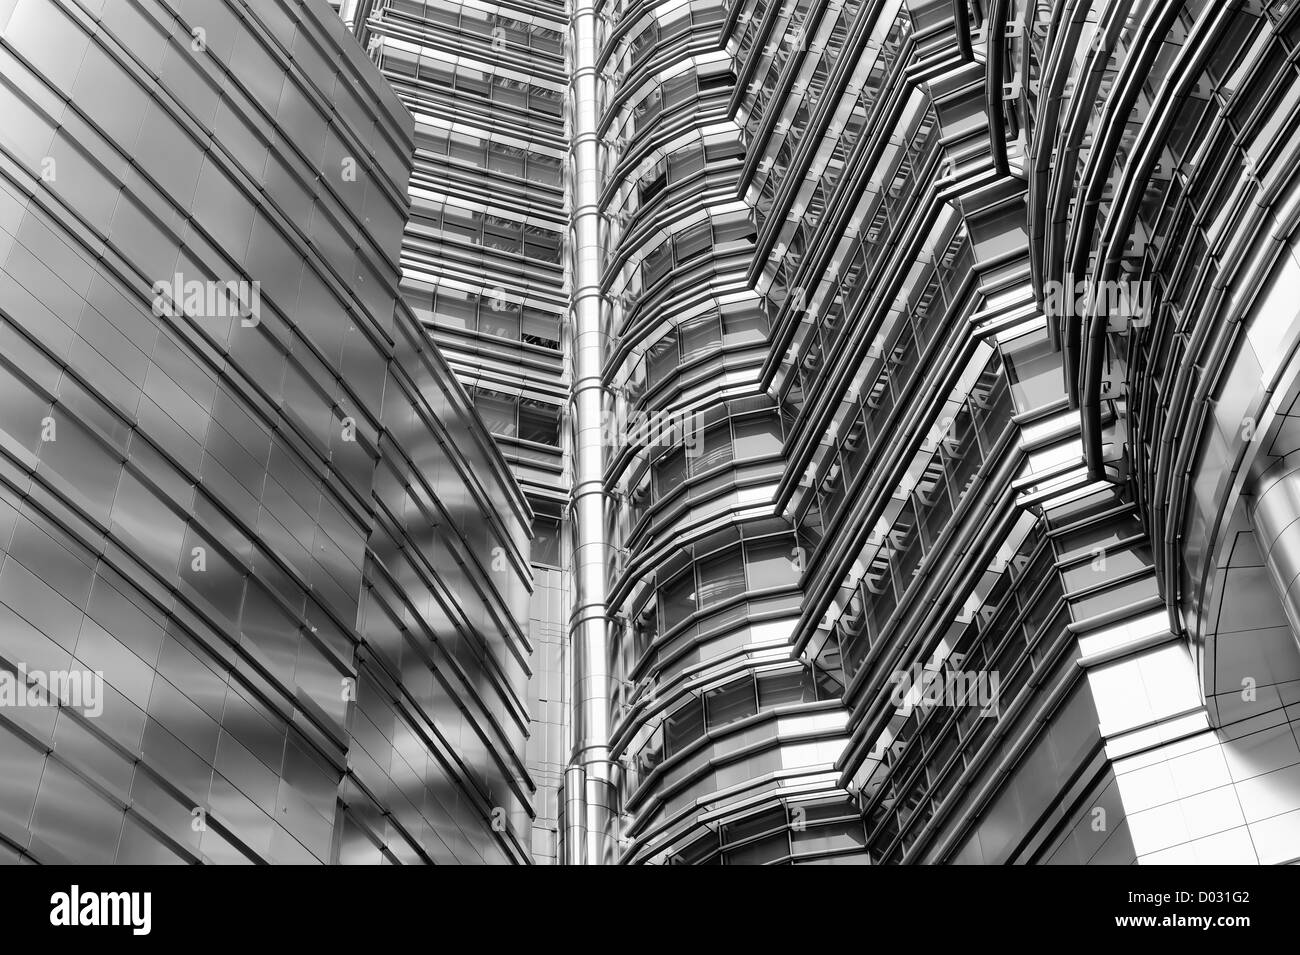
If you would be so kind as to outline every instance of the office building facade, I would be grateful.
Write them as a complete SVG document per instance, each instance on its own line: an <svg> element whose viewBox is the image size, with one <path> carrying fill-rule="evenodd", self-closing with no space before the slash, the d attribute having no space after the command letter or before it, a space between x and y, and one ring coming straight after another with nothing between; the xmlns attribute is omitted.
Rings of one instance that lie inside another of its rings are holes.
<svg viewBox="0 0 1300 955"><path fill-rule="evenodd" d="M1293 460L1297 344L1297 273L1298 21L1287 3L1099 3L1086 22L1059 31L1022 32L1021 46L1029 60L1043 65L1037 90L1026 87L1018 108L1031 122L1028 208L1036 283L1046 291L1072 286L1092 306L1075 319L1049 314L1050 331L1060 347L1071 406L1079 409L1083 456L1089 477L1123 489L1135 506L1132 531L1146 537L1119 552L1140 555L1156 582L1131 592L1151 614L1130 614L1089 635L1098 665L1089 669L1136 858L1141 862L1287 863L1300 859L1300 753L1295 746L1300 667L1296 638Z"/></svg>
<svg viewBox="0 0 1300 955"><path fill-rule="evenodd" d="M1294 308L1288 309L1295 94L1292 15L1278 4L846 3L612 4L573 7L574 216L592 215L594 240L575 227L573 335L591 334L616 435L605 447L603 533L575 533L610 569L579 604L605 603L605 630L575 630L575 752L594 753L598 782L570 780L570 806L585 800L582 861L972 863L1283 862L1296 858L1300 760L1294 737L1296 655L1288 431ZM1197 205L1182 201L1178 150L1191 151L1218 232L1196 239ZM767 678L789 644L790 692L764 693ZM581 693L609 697L603 727ZM673 425L693 411L704 417L673 443ZM634 454L660 440L641 479ZM776 410L758 443L747 425ZM791 585L788 624L775 587ZM1242 275L1215 281L1221 257ZM597 189L581 192L594 161Z"/></svg>
<svg viewBox="0 0 1300 955"><path fill-rule="evenodd" d="M796 648L815 670L843 684L852 738L837 764L866 821L866 849L873 863L1270 863L1295 861L1300 850L1300 755L1295 738L1296 617L1290 610L1289 413L1295 395L1286 368L1295 349L1290 214L1296 133L1293 19L1280 4L920 4L899 7L895 79L861 82L867 129L839 174L834 150L823 172L812 146L803 184L769 189L774 203L789 195L774 246L797 265L774 271L778 329L791 328L770 355L771 382L797 417L778 506L814 539ZM819 238L807 210L848 223ZM824 190L829 174L863 183L846 194Z"/></svg>
<svg viewBox="0 0 1300 955"><path fill-rule="evenodd" d="M0 0L0 224L2 231L0 569L0 847L34 861L258 861L633 864L981 864L1280 863L1300 861L1300 653L1298 193L1300 19L1287 2L1086 0L346 0L334 4Z"/></svg>
<svg viewBox="0 0 1300 955"><path fill-rule="evenodd" d="M0 459L0 749L0 844L5 857L47 863L500 863L529 861L534 790L526 769L530 512L494 442L398 288L414 129L405 109L326 3L8 0L0 5L0 335Z"/></svg>
<svg viewBox="0 0 1300 955"><path fill-rule="evenodd" d="M980 863L1279 862L1300 856L1295 718L1299 610L1292 594L1292 310L1294 15L1283 4L937 0L618 2L494 6L465 0L455 40L472 98L490 16L530 16L564 33L563 75L545 72L532 54L496 59L490 86L561 81L568 89L556 144L564 150L561 376L565 517L559 561L570 610L561 653L569 696L561 710L570 753L559 802L561 858L572 863ZM494 344L457 369L477 382L502 367ZM450 15L411 3L432 24ZM460 78L440 94L456 102Z"/></svg>
<svg viewBox="0 0 1300 955"><path fill-rule="evenodd" d="M534 536L531 558L535 587L527 628L535 653L529 696L532 726L527 763L538 788L533 854L538 862L556 862L559 849L559 788L566 756L567 577L561 571L561 541L572 480L560 447L570 382L560 336L568 300L562 254L568 214L564 174L567 145L563 108L567 84L564 50L565 10L560 2L474 3L386 0L372 3L344 3L340 11L414 120L415 157L409 194L411 207L402 245L402 293L408 305L429 331L483 418L532 509Z"/></svg>
<svg viewBox="0 0 1300 955"><path fill-rule="evenodd" d="M584 754L566 787L574 861L688 864L897 862L918 856L917 831L944 842L940 802L1009 755L1002 739L1033 716L955 701L941 710L895 692L903 675L948 671L959 658L979 677L1001 666L1033 692L1051 673L1073 681L1068 610L1045 520L1030 505L1035 467L1053 468L1073 427L1029 273L1022 150L988 119L989 86L983 58L970 41L989 27L959 4L849 3L633 5L575 8L572 164L578 190L594 161L598 189L574 195L575 216L592 210L594 240L575 225L573 338L588 334L611 432L601 467L604 512L575 514L577 547L604 548L576 608L604 602L605 620L575 629L575 753ZM592 134L579 125L594 100Z"/></svg>

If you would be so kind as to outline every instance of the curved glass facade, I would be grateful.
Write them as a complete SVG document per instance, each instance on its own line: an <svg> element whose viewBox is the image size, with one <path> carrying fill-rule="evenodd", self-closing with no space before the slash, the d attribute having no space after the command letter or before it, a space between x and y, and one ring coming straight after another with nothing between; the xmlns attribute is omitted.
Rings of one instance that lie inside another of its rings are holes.
<svg viewBox="0 0 1300 955"><path fill-rule="evenodd" d="M9 688L22 681L29 705L0 705L0 850L40 862L526 862L533 790L522 756L528 721L529 509L464 393L397 290L413 130L408 114L325 3L21 0L0 5L0 426L0 659Z"/></svg>
<svg viewBox="0 0 1300 955"><path fill-rule="evenodd" d="M1128 413L1113 367L1134 357L1112 349L1101 393L1118 404L1094 416L1078 332L1096 324L1064 275L1058 257L1109 265L1152 236L1118 232L1110 250L1083 249L1113 208L1161 210L1162 199L1124 168L1093 174L1105 150L1122 166L1148 135L1198 142L1177 118L1158 126L1141 97L1162 89L1182 111L1184 35L1252 47L1277 103L1290 102L1259 35L1289 35L1256 5L1201 5L1179 17L1150 4L884 2L596 4L599 222L603 420L614 424L602 449L606 559L604 660L597 672L610 698L607 746L619 760L616 857L623 862L743 864L816 860L931 863L1209 861L1287 823L1249 817L1171 835L1160 815L1256 791L1287 791L1285 779L1234 766L1258 740L1247 715L1195 689L1197 644L1160 612L1166 561L1148 522L1153 504L1102 467L1094 440ZM1177 794L1147 802L1151 763L1181 773L1180 731L1240 779L1200 774L1186 805ZM1274 715L1285 712L1290 661L1269 665ZM1144 58L1122 65L1140 35L1151 38ZM826 822L813 838L806 813ZM573 176L591 174L576 152Z"/></svg>
<svg viewBox="0 0 1300 955"><path fill-rule="evenodd" d="M802 600L799 579L807 546L771 508L783 470L784 417L760 378L770 346L770 316L751 279L759 230L744 182L747 155L760 148L742 122L755 106L746 102L740 76L747 62L736 41L744 18L775 12L716 3L645 4L598 4L601 329L604 333L606 530L609 547L607 586L611 752L618 758L619 862L733 864L861 858L862 823L835 782L834 762L845 744L845 715L837 694L815 686L806 667L790 657L790 642ZM816 28L803 10L791 30Z"/></svg>

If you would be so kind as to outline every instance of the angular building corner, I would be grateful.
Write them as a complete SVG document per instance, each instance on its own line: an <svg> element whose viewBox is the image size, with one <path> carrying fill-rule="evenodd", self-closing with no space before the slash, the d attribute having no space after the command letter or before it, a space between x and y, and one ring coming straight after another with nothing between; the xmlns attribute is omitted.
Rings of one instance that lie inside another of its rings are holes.
<svg viewBox="0 0 1300 955"><path fill-rule="evenodd" d="M526 766L530 509L465 394L397 289L413 142L412 119L325 2L3 0L0 7L0 569L0 751L0 853L43 863L278 862L529 862L533 788Z"/></svg>

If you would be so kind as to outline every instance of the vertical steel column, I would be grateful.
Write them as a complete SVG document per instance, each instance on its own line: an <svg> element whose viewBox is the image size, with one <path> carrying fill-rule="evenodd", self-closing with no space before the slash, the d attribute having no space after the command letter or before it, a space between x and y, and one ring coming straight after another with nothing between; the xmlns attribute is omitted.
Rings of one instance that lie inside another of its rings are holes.
<svg viewBox="0 0 1300 955"><path fill-rule="evenodd" d="M609 757L606 572L602 365L605 352L600 303L598 127L596 6L594 0L573 0L570 61L570 168L572 241L571 362L573 377L570 418L573 430L573 480L571 514L574 529L573 590L570 641L574 672L572 711L573 749L565 776L565 861L569 864L602 864L612 860L613 770Z"/></svg>

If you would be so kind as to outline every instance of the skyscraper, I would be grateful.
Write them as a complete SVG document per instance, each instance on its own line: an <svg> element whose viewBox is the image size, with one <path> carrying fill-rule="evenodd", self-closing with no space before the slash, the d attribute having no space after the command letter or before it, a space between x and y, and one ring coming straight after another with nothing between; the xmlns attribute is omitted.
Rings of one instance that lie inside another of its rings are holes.
<svg viewBox="0 0 1300 955"><path fill-rule="evenodd" d="M344 0L336 2L1 0L0 331L0 481L0 846L36 861L259 861L631 864L976 864L1283 863L1300 861L1300 310L1300 13L1282 0Z"/></svg>
<svg viewBox="0 0 1300 955"><path fill-rule="evenodd" d="M325 3L21 0L0 4L0 537L0 852L38 862L518 862L530 859L532 785L525 769L529 510L496 448L437 350L397 292L413 133L409 115Z"/></svg>
<svg viewBox="0 0 1300 955"><path fill-rule="evenodd" d="M1070 405L1078 408L1087 477L1119 490L1134 509L1123 542L1108 544L1109 560L1140 568L1106 626L1087 636L1086 663L1136 858L1143 862L1294 862L1300 855L1300 757L1296 750L1300 617L1296 614L1293 467L1297 332L1297 118L1297 12L1285 2L1156 4L1096 3L1094 15L1068 29L1020 29L1022 58L1042 67L1037 84L1020 84L1030 146L1028 216L1035 285L1046 292L1050 335L1061 351ZM1093 305L1075 318L1053 315L1051 292L1070 288ZM1022 10L1030 28L1047 10Z"/></svg>
<svg viewBox="0 0 1300 955"><path fill-rule="evenodd" d="M1197 332L1202 358L1180 361L1187 326L1154 254L1182 255L1183 294L1228 310L1251 302L1187 284L1217 259L1181 209L1176 157L1200 129L1221 129L1222 143L1193 157L1202 182L1236 204L1214 206L1225 248L1264 277L1293 227L1283 213L1239 224L1228 210L1286 210L1292 94L1291 17L1280 4L844 2L573 3L568 10L568 358L572 547L564 559L572 584L573 754L565 788L567 859L588 862L977 862L1282 861L1300 854L1300 755L1290 723L1300 659L1266 574L1290 587L1286 546L1242 546L1239 593L1206 577L1191 597L1175 541L1196 540L1225 492L1209 493L1221 456L1196 481L1169 402L1193 416L1227 385L1204 368L1232 366L1230 338ZM1253 404L1231 389L1220 431L1241 447L1276 446L1256 467L1260 505L1242 504L1237 522L1285 543L1289 517L1283 399L1248 360L1236 372L1259 389ZM1226 632L1254 634L1222 652L1204 634L1205 597L1251 606ZM1269 373L1291 349L1290 317L1259 303L1255 351L1278 345ZM1247 111L1267 136L1253 152L1235 140ZM1167 431L1142 448L1128 436L1138 423ZM1122 199L1125 217L1103 234L1097 225ZM1230 193L1245 171L1258 193ZM1206 517L1187 509L1197 486ZM1137 400L1166 402L1145 418ZM1214 548L1195 545L1200 569Z"/></svg>
<svg viewBox="0 0 1300 955"><path fill-rule="evenodd" d="M567 302L562 255L567 218L564 172L567 142L562 112L567 83L564 54L564 4L547 0L511 4L402 1L344 10L385 77L414 120L415 159L410 191L411 208L402 247L402 295L431 334L496 440L531 508L534 534L531 560L535 586L529 612L529 638L534 648L533 679L528 691L532 728L528 765L538 787L533 853L538 861L555 862L559 851L559 788L565 760L565 648L568 613L566 582L560 568L561 525L571 483L561 453L561 420L570 387L561 345L561 328Z"/></svg>
<svg viewBox="0 0 1300 955"><path fill-rule="evenodd" d="M873 863L1291 862L1300 854L1300 754L1293 729L1299 660L1290 597L1287 412L1294 397L1285 368L1295 347L1288 205L1296 168L1285 149L1297 138L1291 14L1280 4L906 4L871 6L882 52L864 79L841 88L811 72L783 93L793 145L763 149L784 178L757 194L775 205L772 246L759 246L776 312L769 379L795 420L777 506L814 540L795 648L823 679L843 684L852 738L836 764L866 819L866 849ZM826 95L856 101L853 114L833 113Z"/></svg>

